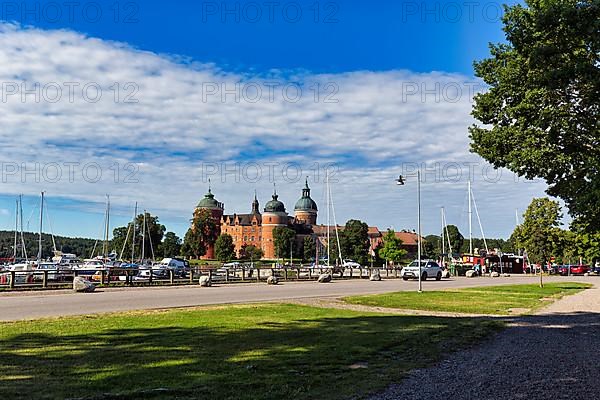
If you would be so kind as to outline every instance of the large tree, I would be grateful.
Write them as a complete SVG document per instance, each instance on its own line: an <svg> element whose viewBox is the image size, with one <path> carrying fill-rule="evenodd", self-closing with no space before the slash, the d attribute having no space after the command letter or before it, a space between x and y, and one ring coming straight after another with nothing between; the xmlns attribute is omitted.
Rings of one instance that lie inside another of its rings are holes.
<svg viewBox="0 0 600 400"><path fill-rule="evenodd" d="M262 249L253 245L244 244L241 248L240 251L239 258L243 260L247 260L256 261L261 260L264 255L264 253Z"/></svg>
<svg viewBox="0 0 600 400"><path fill-rule="evenodd" d="M363 265L367 264L369 259L368 259L370 244L368 233L368 225L362 221L356 220L348 220L344 229L342 248L342 254L345 258L349 258Z"/></svg>
<svg viewBox="0 0 600 400"><path fill-rule="evenodd" d="M218 260L223 262L231 260L235 258L235 247L232 236L228 234L222 234L218 236L215 242L215 255Z"/></svg>
<svg viewBox="0 0 600 400"><path fill-rule="evenodd" d="M181 255L181 251L182 243L181 239L173 232L167 232L162 243L160 244L159 251L160 255L164 257L173 257Z"/></svg>
<svg viewBox="0 0 600 400"><path fill-rule="evenodd" d="M463 246L464 241L464 237L459 230L455 225L447 225L444 231L447 236L446 239L446 247L449 240L453 253L460 253ZM449 254L449 249L447 251Z"/></svg>
<svg viewBox="0 0 600 400"><path fill-rule="evenodd" d="M186 256L198 258L206 254L206 249L214 244L217 238L219 230L219 227L209 211L205 209L201 209L194 213L191 225L184 238L183 251Z"/></svg>
<svg viewBox="0 0 600 400"><path fill-rule="evenodd" d="M303 260L305 261L309 261L313 260L316 256L316 238L311 236L307 236L304 238L303 245Z"/></svg>
<svg viewBox="0 0 600 400"><path fill-rule="evenodd" d="M294 245L296 233L294 230L287 227L275 227L273 230L273 238L276 257L289 258Z"/></svg>
<svg viewBox="0 0 600 400"><path fill-rule="evenodd" d="M560 228L561 211L558 202L545 198L537 198L532 200L525 213L523 223L516 228L511 237L511 241L520 249L526 251L529 259L533 262L547 263L553 256L560 256L563 252L563 232Z"/></svg>
<svg viewBox="0 0 600 400"><path fill-rule="evenodd" d="M143 250L144 258L149 258L158 254L159 247L163 239L166 229L164 225L160 224L158 217L146 212L144 219L144 214L137 215L135 221L135 229L130 222L128 226L115 228L113 232L112 248L119 254L123 253L122 257L126 259L131 258L132 239L135 247L134 259L140 258L142 254L142 246Z"/></svg>
<svg viewBox="0 0 600 400"><path fill-rule="evenodd" d="M378 256L383 259L387 261L391 261L395 263L401 262L407 255L407 251L402 248L402 240L396 237L395 232L390 229L384 234L383 239L383 244L378 250Z"/></svg>
<svg viewBox="0 0 600 400"><path fill-rule="evenodd" d="M548 193L563 199L574 217L589 232L600 231L600 124L600 4L598 0L564 0L560 1L526 0L527 6L519 5L507 7L503 20L507 43L491 45L491 57L475 64L475 74L484 80L489 87L488 91L476 95L473 115L484 125L474 125L469 129L473 150L497 168L504 167L529 179L542 178L549 184Z"/></svg>

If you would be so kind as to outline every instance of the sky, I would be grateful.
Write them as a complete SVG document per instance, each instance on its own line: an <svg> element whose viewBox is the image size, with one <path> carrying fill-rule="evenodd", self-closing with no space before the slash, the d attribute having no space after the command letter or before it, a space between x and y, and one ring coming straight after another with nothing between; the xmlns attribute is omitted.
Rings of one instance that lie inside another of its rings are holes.
<svg viewBox="0 0 600 400"><path fill-rule="evenodd" d="M68 236L101 237L107 193L111 203L111 228L126 224L133 214L135 201L181 237L186 231L195 205L210 187L228 214L249 212L255 189L262 207L270 198L275 187L290 214L307 178L320 209L319 223L326 223L325 178L329 175L337 224L354 217L383 229L417 229L417 184L411 174L422 168L423 233L439 233L443 206L447 221L468 235L467 180L473 180L473 190L485 237L508 237L515 226L515 213L521 214L533 197L544 196L545 183L525 181L504 170L496 171L469 150L468 126L476 122L470 115L473 94L487 89L474 75L472 63L488 56L488 43L503 41L500 3L440 1L257 1L108 1L89 2L33 1L3 2L0 6L0 138L4 149L0 162L0 229L13 229L15 222L15 197L22 193L25 229L38 230L39 192L46 191L45 231ZM400 174L408 175L407 186L397 186L393 180ZM482 236L474 213L473 236Z"/></svg>

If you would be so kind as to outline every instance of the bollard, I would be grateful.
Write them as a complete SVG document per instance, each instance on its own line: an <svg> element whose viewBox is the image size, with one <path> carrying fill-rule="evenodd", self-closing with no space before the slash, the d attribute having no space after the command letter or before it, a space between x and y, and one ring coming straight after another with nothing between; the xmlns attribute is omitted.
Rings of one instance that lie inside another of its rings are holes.
<svg viewBox="0 0 600 400"><path fill-rule="evenodd" d="M10 271L10 286L9 284L10 289L14 289L15 287L15 281L16 275L15 271Z"/></svg>
<svg viewBox="0 0 600 400"><path fill-rule="evenodd" d="M284 280L287 281L288 279L288 271L286 267L284 270Z"/></svg>
<svg viewBox="0 0 600 400"><path fill-rule="evenodd" d="M149 284L151 285L153 281L153 272L151 267L149 270Z"/></svg>
<svg viewBox="0 0 600 400"><path fill-rule="evenodd" d="M209 280L212 282L212 274L213 270L211 269L210 268L208 272L209 276Z"/></svg>
<svg viewBox="0 0 600 400"><path fill-rule="evenodd" d="M260 270L261 272L260 268L258 268L256 269L257 273L257 282L260 282Z"/></svg>
<svg viewBox="0 0 600 400"><path fill-rule="evenodd" d="M225 270L225 282L228 283L229 281L229 270L227 267Z"/></svg>
<svg viewBox="0 0 600 400"><path fill-rule="evenodd" d="M245 269L243 266L241 270L242 274L242 281L245 281Z"/></svg>
<svg viewBox="0 0 600 400"><path fill-rule="evenodd" d="M104 285L106 271L105 270L101 270L101 277L100 284L103 285Z"/></svg>
<svg viewBox="0 0 600 400"><path fill-rule="evenodd" d="M193 279L194 273L193 268L190 268L189 275L189 283L191 284L193 283Z"/></svg>
<svg viewBox="0 0 600 400"><path fill-rule="evenodd" d="M174 274L172 269L169 269L169 281L172 286L174 283Z"/></svg>
<svg viewBox="0 0 600 400"><path fill-rule="evenodd" d="M308 273L308 278L311 279L312 279L312 270L313 269L309 268Z"/></svg>
<svg viewBox="0 0 600 400"><path fill-rule="evenodd" d="M49 271L45 270L43 272L43 277L42 286L43 288L47 288L48 286L48 272Z"/></svg>

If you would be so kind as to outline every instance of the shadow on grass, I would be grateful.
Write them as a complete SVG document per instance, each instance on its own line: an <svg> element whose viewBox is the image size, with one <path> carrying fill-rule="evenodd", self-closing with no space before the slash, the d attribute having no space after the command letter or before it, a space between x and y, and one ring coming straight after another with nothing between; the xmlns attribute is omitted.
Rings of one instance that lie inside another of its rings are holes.
<svg viewBox="0 0 600 400"><path fill-rule="evenodd" d="M265 305L206 310L182 310L141 314L76 318L0 325L0 399L96 398L101 399L174 398L183 399L326 399L349 398L382 388L399 379L410 369L426 366L440 359L443 353L469 345L498 331L502 323L491 319L369 315L346 311L287 305Z"/></svg>

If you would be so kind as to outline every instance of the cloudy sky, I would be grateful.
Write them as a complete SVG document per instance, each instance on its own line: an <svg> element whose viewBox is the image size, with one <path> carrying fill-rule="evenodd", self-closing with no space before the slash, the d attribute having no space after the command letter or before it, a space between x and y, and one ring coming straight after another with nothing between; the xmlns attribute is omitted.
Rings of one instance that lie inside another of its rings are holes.
<svg viewBox="0 0 600 400"><path fill-rule="evenodd" d="M217 199L225 203L227 213L248 212L255 189L262 205L270 198L274 185L290 212L307 177L321 211L319 222L325 223L325 175L329 172L338 224L355 217L382 228L416 229L416 181L409 178L405 187L395 186L394 178L423 168L423 232L436 234L440 229L440 207L446 208L447 220L467 233L467 182L470 177L486 237L508 237L515 225L515 210L523 211L533 196L543 195L544 183L519 180L507 171L496 171L469 150L467 127L474 122L470 116L473 93L486 89L472 74L472 61L487 56L487 42L502 40L499 3L354 1L334 2L179 2L62 2L28 1L3 4L0 13L0 72L1 92L0 135L3 146L0 199L0 229L13 229L15 196L22 193L26 228L38 230L39 191L46 191L49 219L44 224L56 234L98 237L102 229L105 195L110 194L113 226L125 225L137 200L140 208L158 215L167 228L183 235L194 207L207 190L209 178Z"/></svg>

